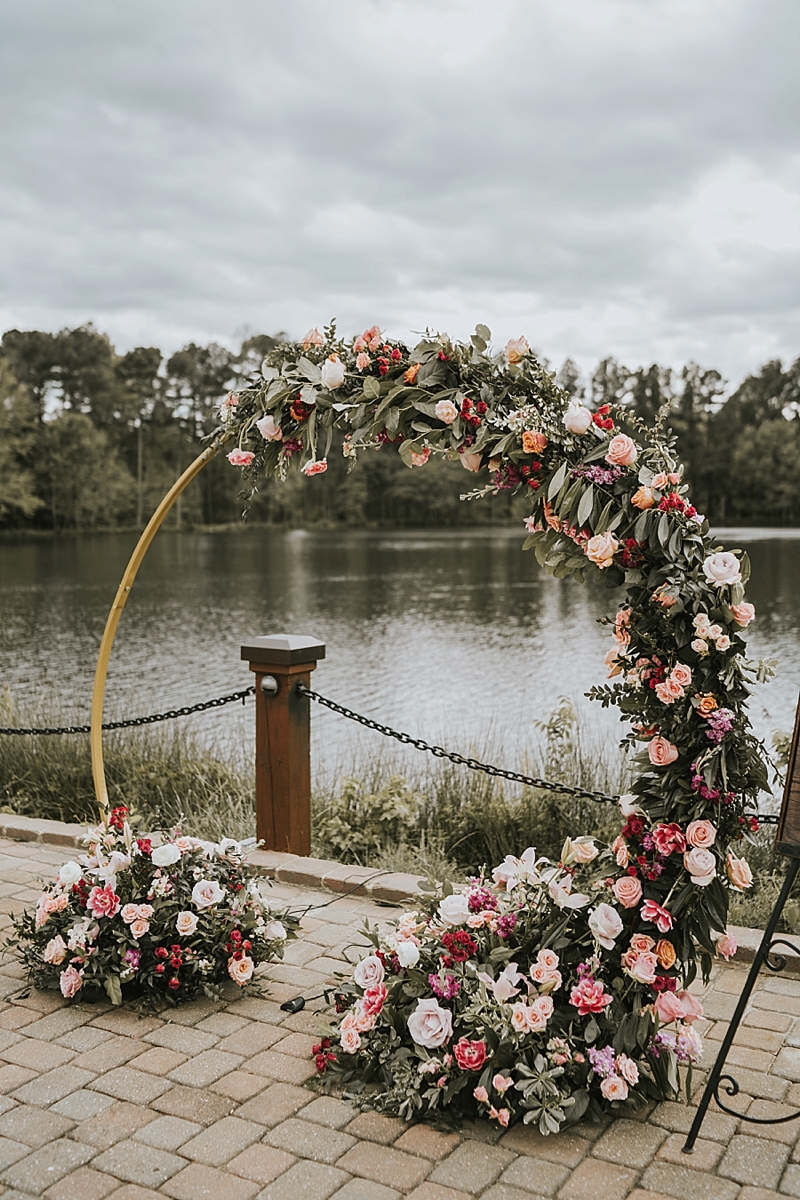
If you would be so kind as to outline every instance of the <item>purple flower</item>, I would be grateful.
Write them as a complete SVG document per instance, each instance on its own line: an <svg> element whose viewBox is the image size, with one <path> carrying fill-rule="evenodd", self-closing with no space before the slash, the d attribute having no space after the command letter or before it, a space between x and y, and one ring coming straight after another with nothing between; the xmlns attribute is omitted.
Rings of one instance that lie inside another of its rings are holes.
<svg viewBox="0 0 800 1200"><path fill-rule="evenodd" d="M468 894L468 904L470 911L474 913L485 910L496 910L498 903L497 898L487 890L482 888L473 888Z"/></svg>
<svg viewBox="0 0 800 1200"><path fill-rule="evenodd" d="M438 999L445 1000L454 999L459 993L461 985L459 980L452 975L446 974L442 977L434 972L428 975L428 982L431 989L434 994Z"/></svg>
<svg viewBox="0 0 800 1200"><path fill-rule="evenodd" d="M706 732L706 736L713 742L719 744L723 739L726 733L730 732L735 721L735 713L728 709L721 708L711 713L706 718L709 727Z"/></svg>
<svg viewBox="0 0 800 1200"><path fill-rule="evenodd" d="M124 961L131 967L134 972L138 970L140 962L141 954L139 950L131 948L127 950L124 956Z"/></svg>
<svg viewBox="0 0 800 1200"><path fill-rule="evenodd" d="M592 1065L595 1074L603 1078L615 1073L615 1052L613 1046L608 1045L602 1049L597 1049L593 1047L588 1048L587 1055Z"/></svg>
<svg viewBox="0 0 800 1200"><path fill-rule="evenodd" d="M509 937L515 928L517 921L517 916L514 912L500 916L496 923L496 931L498 936L503 939Z"/></svg>
<svg viewBox="0 0 800 1200"><path fill-rule="evenodd" d="M583 466L575 468L571 471L571 478L585 478L596 484L608 486L626 474L625 469L617 466L605 467L595 465L587 467Z"/></svg>

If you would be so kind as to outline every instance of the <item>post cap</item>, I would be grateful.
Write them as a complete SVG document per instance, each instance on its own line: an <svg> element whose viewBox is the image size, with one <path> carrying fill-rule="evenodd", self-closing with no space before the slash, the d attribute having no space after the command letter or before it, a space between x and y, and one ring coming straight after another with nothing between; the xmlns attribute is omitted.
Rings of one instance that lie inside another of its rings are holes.
<svg viewBox="0 0 800 1200"><path fill-rule="evenodd" d="M266 665L291 665L315 662L326 657L325 645L313 636L275 634L251 639L241 647L241 658L252 663L262 663Z"/></svg>

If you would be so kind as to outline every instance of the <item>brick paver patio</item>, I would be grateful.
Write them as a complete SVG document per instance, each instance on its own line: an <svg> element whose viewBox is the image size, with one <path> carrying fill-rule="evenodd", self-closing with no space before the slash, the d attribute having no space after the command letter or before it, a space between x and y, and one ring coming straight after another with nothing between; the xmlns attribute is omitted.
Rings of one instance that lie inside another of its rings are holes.
<svg viewBox="0 0 800 1200"><path fill-rule="evenodd" d="M304 939L290 945L285 963L268 968L270 999L231 994L221 1003L196 1002L155 1018L101 1004L68 1005L55 993L19 994L22 973L12 959L0 966L0 1195L6 1200L43 1196L51 1200L148 1200L157 1196L185 1200L327 1200L394 1200L402 1195L418 1200L532 1200L544 1196L564 1200L759 1200L800 1195L800 1122L758 1128L712 1109L692 1158L680 1153L694 1110L678 1103L663 1104L637 1119L581 1126L549 1139L524 1126L502 1132L483 1123L454 1134L357 1111L339 1099L319 1095L304 1085L315 1075L309 1054L317 1028L317 1002L295 1016L280 1011L280 1002L298 993L314 995L341 964L364 918L384 919L390 911L369 899L346 897L309 912L303 923ZM783 1115L800 1106L800 981L772 976L762 981L729 1060L743 1090L731 1105L753 1116ZM9 912L37 898L36 878L49 878L66 853L46 845L0 840L0 926L7 928ZM745 976L741 969L718 968L705 996L707 1057L712 1057ZM278 884L272 894L296 907L326 904L331 895Z"/></svg>

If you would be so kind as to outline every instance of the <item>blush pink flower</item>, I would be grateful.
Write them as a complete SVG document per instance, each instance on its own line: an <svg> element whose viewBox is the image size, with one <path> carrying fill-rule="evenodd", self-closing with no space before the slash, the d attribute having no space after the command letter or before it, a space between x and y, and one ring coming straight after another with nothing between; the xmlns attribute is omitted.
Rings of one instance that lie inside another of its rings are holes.
<svg viewBox="0 0 800 1200"><path fill-rule="evenodd" d="M693 884L702 887L708 886L716 876L716 858L713 852L707 849L699 848L693 848L684 854L684 867L689 873Z"/></svg>
<svg viewBox="0 0 800 1200"><path fill-rule="evenodd" d="M59 984L62 995L67 999L73 998L82 986L82 974L74 966L70 965L61 974L59 980Z"/></svg>
<svg viewBox="0 0 800 1200"><path fill-rule="evenodd" d="M649 899L644 901L641 911L641 916L643 921L655 924L661 933L668 933L673 927L673 919L670 912L654 901Z"/></svg>
<svg viewBox="0 0 800 1200"><path fill-rule="evenodd" d="M255 456L253 452L243 450L236 448L227 455L227 459L231 465L243 467L249 466Z"/></svg>
<svg viewBox="0 0 800 1200"><path fill-rule="evenodd" d="M751 870L746 860L742 858L738 858L730 851L727 858L727 870L728 878L735 890L742 891L752 886L753 879Z"/></svg>
<svg viewBox="0 0 800 1200"><path fill-rule="evenodd" d="M504 350L507 362L511 365L519 363L526 354L531 350L527 340L523 335L518 338L509 340L506 345Z"/></svg>
<svg viewBox="0 0 800 1200"><path fill-rule="evenodd" d="M410 455L412 466L417 467L424 466L429 460L431 452L429 447L425 447L418 452L411 451Z"/></svg>
<svg viewBox="0 0 800 1200"><path fill-rule="evenodd" d="M685 1014L684 1005L675 993L664 991L658 994L654 1004L654 1008L661 1022L666 1023L682 1020Z"/></svg>
<svg viewBox="0 0 800 1200"><path fill-rule="evenodd" d="M703 1016L703 1007L699 1000L689 991L685 990L677 993L677 997L683 1006L684 1012L683 1020L689 1024Z"/></svg>
<svg viewBox="0 0 800 1200"><path fill-rule="evenodd" d="M323 459L316 461L313 460L306 463L302 468L302 472L305 476L310 477L327 472L327 460Z"/></svg>
<svg viewBox="0 0 800 1200"><path fill-rule="evenodd" d="M43 955L43 962L54 965L59 965L64 961L67 951L67 947L60 934L49 941L46 946Z"/></svg>
<svg viewBox="0 0 800 1200"><path fill-rule="evenodd" d="M679 754L678 748L667 739L657 734L648 744L648 756L652 764L656 766L666 766L673 762L678 758Z"/></svg>
<svg viewBox="0 0 800 1200"><path fill-rule="evenodd" d="M358 1031L353 1027L345 1028L343 1022L340 1033L340 1042L344 1053L351 1055L357 1053L361 1046L361 1037Z"/></svg>
<svg viewBox="0 0 800 1200"><path fill-rule="evenodd" d="M638 456L638 451L636 445L628 435L619 434L610 440L605 460L609 463L616 466L630 466L635 462Z"/></svg>
<svg viewBox="0 0 800 1200"><path fill-rule="evenodd" d="M435 416L445 424L450 425L455 421L458 416L458 410L451 400L439 400L435 407Z"/></svg>
<svg viewBox="0 0 800 1200"><path fill-rule="evenodd" d="M756 611L754 605L748 602L744 601L738 604L730 606L730 610L737 625L741 628L745 628L755 619Z"/></svg>
<svg viewBox="0 0 800 1200"><path fill-rule="evenodd" d="M473 1097L480 1103L488 1103L489 1097L486 1088L481 1086L476 1086L473 1091Z"/></svg>
<svg viewBox="0 0 800 1200"><path fill-rule="evenodd" d="M703 563L703 572L710 584L716 588L741 582L741 570L739 560L732 552L720 552L708 556Z"/></svg>
<svg viewBox="0 0 800 1200"><path fill-rule="evenodd" d="M251 979L254 969L254 963L251 958L244 954L238 959L233 957L229 959L227 966L227 970L230 977L236 984L242 987Z"/></svg>
<svg viewBox="0 0 800 1200"><path fill-rule="evenodd" d="M496 1073L492 1080L492 1086L501 1095L505 1093L513 1084L513 1077L509 1076L507 1077L502 1075L502 1073Z"/></svg>
<svg viewBox="0 0 800 1200"><path fill-rule="evenodd" d="M270 441L281 441L283 438L283 433L281 427L275 422L274 418L271 414L267 414L255 423L257 428L265 440Z"/></svg>
<svg viewBox="0 0 800 1200"><path fill-rule="evenodd" d="M722 956L728 961L735 956L738 948L738 944L736 938L726 933L719 938L716 944L716 953Z"/></svg>
<svg viewBox="0 0 800 1200"><path fill-rule="evenodd" d="M594 536L588 540L585 546L585 553L589 560L602 569L609 567L613 562L613 558L619 547L618 541L613 533L608 532Z"/></svg>
<svg viewBox="0 0 800 1200"><path fill-rule="evenodd" d="M679 662L674 665L669 677L674 682L684 689L692 684L692 672L689 666Z"/></svg>
<svg viewBox="0 0 800 1200"><path fill-rule="evenodd" d="M301 344L304 350L308 350L312 347L322 346L324 343L324 337L318 328L314 327L305 334Z"/></svg>
<svg viewBox="0 0 800 1200"><path fill-rule="evenodd" d="M612 890L615 897L624 908L632 908L638 905L642 897L642 884L638 878L627 875L623 875L614 882Z"/></svg>
<svg viewBox="0 0 800 1200"><path fill-rule="evenodd" d="M96 886L91 889L87 901L87 908L96 918L109 917L115 916L119 910L121 901L109 883L102 888Z"/></svg>
<svg viewBox="0 0 800 1200"><path fill-rule="evenodd" d="M130 932L132 937L137 940L144 936L149 930L150 926L147 920L140 918L136 918L130 925Z"/></svg>
<svg viewBox="0 0 800 1200"><path fill-rule="evenodd" d="M356 367L360 372L365 370L369 365L371 360L368 354L362 351L363 352L358 353L356 360Z"/></svg>
<svg viewBox="0 0 800 1200"><path fill-rule="evenodd" d="M655 690L657 698L665 705L670 705L676 701L683 698L685 694L684 688L677 683L673 679L669 678L656 685Z"/></svg>
<svg viewBox="0 0 800 1200"><path fill-rule="evenodd" d="M388 990L385 984L378 983L366 990L363 997L363 1003L365 1012L371 1016L376 1016L380 1013L388 995Z"/></svg>
<svg viewBox="0 0 800 1200"><path fill-rule="evenodd" d="M706 849L715 843L716 835L716 829L711 821L703 819L691 821L686 830L686 840L693 847Z"/></svg>
<svg viewBox="0 0 800 1200"><path fill-rule="evenodd" d="M462 467L471 472L476 473L481 469L482 455L479 453L475 453L464 451L459 456Z"/></svg>
<svg viewBox="0 0 800 1200"><path fill-rule="evenodd" d="M623 1101L627 1099L629 1092L628 1085L624 1079L617 1075L613 1074L603 1079L600 1085L601 1091L605 1099L609 1101Z"/></svg>
<svg viewBox="0 0 800 1200"><path fill-rule="evenodd" d="M635 955L630 963L625 963L628 974L636 981L645 984L651 984L655 982L658 963L656 955L651 952L643 952Z"/></svg>
<svg viewBox="0 0 800 1200"><path fill-rule="evenodd" d="M570 1004L577 1008L579 1015L583 1016L592 1013L600 1013L613 1002L613 997L605 993L602 982L586 977L579 982L577 986L572 989L570 996Z"/></svg>

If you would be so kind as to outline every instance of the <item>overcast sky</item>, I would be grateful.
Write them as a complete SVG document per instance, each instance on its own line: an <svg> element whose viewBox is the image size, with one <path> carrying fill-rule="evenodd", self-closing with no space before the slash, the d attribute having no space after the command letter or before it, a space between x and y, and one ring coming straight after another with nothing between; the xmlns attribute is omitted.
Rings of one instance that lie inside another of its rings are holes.
<svg viewBox="0 0 800 1200"><path fill-rule="evenodd" d="M300 334L335 315L348 333L376 322L398 337L428 326L462 337L483 320L500 343L522 332L556 364L569 354L585 366L610 353L628 363L696 361L720 368L733 382L771 356L800 356L800 3L796 0L224 0L0 0L0 327L53 329L92 320L124 350L142 342L171 350L191 339L231 341L243 330Z"/></svg>

